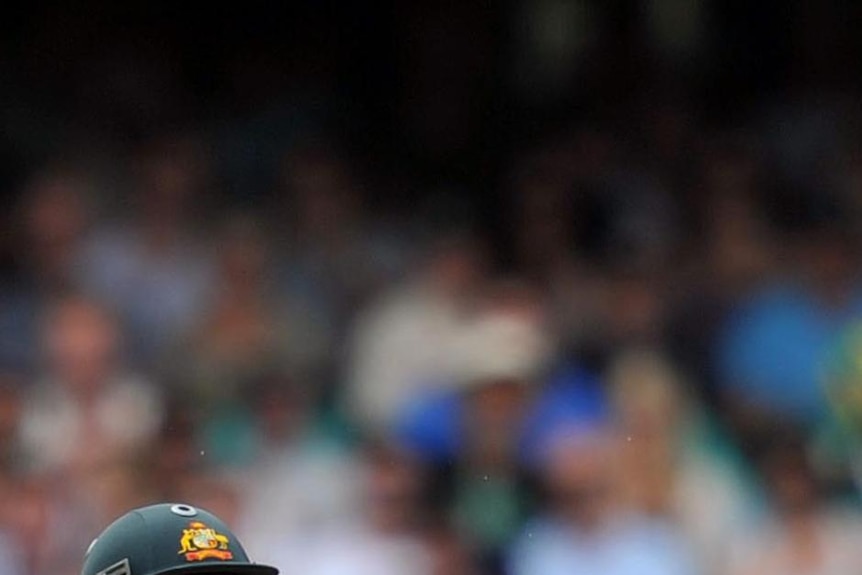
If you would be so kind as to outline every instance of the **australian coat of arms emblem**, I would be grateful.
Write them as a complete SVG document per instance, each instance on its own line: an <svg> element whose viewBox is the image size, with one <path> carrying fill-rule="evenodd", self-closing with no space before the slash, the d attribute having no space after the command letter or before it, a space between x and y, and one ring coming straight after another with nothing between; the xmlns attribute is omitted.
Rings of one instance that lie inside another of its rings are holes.
<svg viewBox="0 0 862 575"><path fill-rule="evenodd" d="M180 547L178 554L184 555L187 561L198 561L210 558L225 560L233 559L233 555L229 548L229 539L224 535L220 534L214 529L199 521L192 521L187 528L183 530L180 540Z"/></svg>

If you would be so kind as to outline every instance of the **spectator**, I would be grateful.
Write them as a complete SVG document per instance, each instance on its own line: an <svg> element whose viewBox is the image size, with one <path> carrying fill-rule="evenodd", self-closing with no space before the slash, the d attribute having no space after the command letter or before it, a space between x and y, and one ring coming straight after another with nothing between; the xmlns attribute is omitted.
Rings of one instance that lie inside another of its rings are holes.
<svg viewBox="0 0 862 575"><path fill-rule="evenodd" d="M547 436L543 446L540 467L541 478L547 492L547 507L525 527L511 554L509 571L512 575L601 573L609 575L637 574L688 575L698 572L682 538L667 522L642 515L630 509L620 500L615 469L619 440L601 425L594 427L562 427Z"/></svg>
<svg viewBox="0 0 862 575"><path fill-rule="evenodd" d="M142 146L133 159L129 194L134 200L132 213L124 214L129 220L119 225L114 218L93 232L84 250L82 276L89 291L118 311L129 330L128 345L131 358L148 367L164 351L163 346L189 329L197 318L213 284L212 265L208 247L195 228L195 212L203 207L202 194L207 183L207 163L200 143L194 136L168 134Z"/></svg>
<svg viewBox="0 0 862 575"><path fill-rule="evenodd" d="M94 185L93 178L84 169L62 165L52 165L36 172L24 186L17 221L10 227L14 233L17 274L5 277L0 287L0 360L20 370L34 370L38 362L38 326L35 320L41 313L46 300L63 291L79 287L82 242L90 221L90 206Z"/></svg>
<svg viewBox="0 0 862 575"><path fill-rule="evenodd" d="M606 375L618 432L621 438L619 479L622 497L628 506L642 514L668 521L679 528L704 573L721 573L731 544L736 534L759 513L758 503L746 463L728 436L709 413L698 405L678 372L660 353L647 349L622 351L612 362Z"/></svg>
<svg viewBox="0 0 862 575"><path fill-rule="evenodd" d="M90 222L90 202L93 198L95 183L92 175L79 167L53 166L36 173L24 190L22 254L25 260L25 272L30 281L30 287L43 294L55 294L78 286L81 242Z"/></svg>
<svg viewBox="0 0 862 575"><path fill-rule="evenodd" d="M307 562L295 560L298 554L289 552L278 564L286 566L285 573L321 575L336 573L347 575L432 575L432 555L423 532L422 481L420 469L410 456L386 445L373 445L366 449L361 479L363 484L362 511L357 522L338 525L336 529L318 539L304 556Z"/></svg>
<svg viewBox="0 0 862 575"><path fill-rule="evenodd" d="M20 423L22 407L23 386L20 375L12 373L0 373L0 477L17 470L21 463L21 456L17 433Z"/></svg>
<svg viewBox="0 0 862 575"><path fill-rule="evenodd" d="M771 507L771 513L758 525L752 529L741 532L728 572L732 575L761 575L784 574L828 575L840 573L853 573L862 569L862 553L858 544L862 531L862 518L854 507L831 504L808 458L804 442L798 433L785 431L777 427L772 443L760 457L763 478Z"/></svg>
<svg viewBox="0 0 862 575"><path fill-rule="evenodd" d="M443 520L435 524L433 518L431 525L426 528L424 538L429 551L431 564L430 571L433 575L478 575L482 572L475 556L475 551L460 535L458 531L447 521Z"/></svg>
<svg viewBox="0 0 862 575"><path fill-rule="evenodd" d="M400 276L403 267L406 239L390 229L381 213L369 213L368 196L372 190L366 189L359 166L352 164L349 158L331 144L306 142L285 153L276 187L273 211L278 225L276 269L282 289L308 309L318 325L325 326L336 336L347 329L356 311L386 285ZM337 339L333 342L337 360L342 359L344 341Z"/></svg>
<svg viewBox="0 0 862 575"><path fill-rule="evenodd" d="M570 421L583 421L604 417L604 400L595 380L589 374L566 365L555 365L552 340L546 330L541 310L532 292L517 288L498 291L474 317L466 322L456 343L459 371L450 388L420 396L414 406L406 410L398 430L400 441L433 468L434 489L438 497L452 508L453 520L464 536L480 550L491 570L499 570L499 554L520 526L532 504L532 478L528 468L533 464L536 443L549 428Z"/></svg>
<svg viewBox="0 0 862 575"><path fill-rule="evenodd" d="M26 563L27 555L23 550L23 542L18 539L21 525L18 521L19 517L14 511L10 502L16 501L16 491L7 477L0 472L0 573L11 575L24 575L28 572Z"/></svg>
<svg viewBox="0 0 862 575"><path fill-rule="evenodd" d="M200 312L188 334L179 340L172 359L176 378L187 384L201 406L211 410L228 409L238 401L252 383L263 374L274 372L292 372L299 379L317 383L322 375L323 357L329 343L325 331L311 318L309 313L289 298L281 297L273 279L270 247L260 221L251 216L235 214L229 218L220 233L216 274L211 291L212 297L198 304Z"/></svg>
<svg viewBox="0 0 862 575"><path fill-rule="evenodd" d="M759 200L764 168L760 159L750 145L746 146L743 138L738 135L729 142L720 137L709 143L702 157L703 167L696 176L703 193L693 196L689 220L689 238L681 249L680 270L675 274L674 285L669 290L671 297L666 343L677 364L690 375L692 384L698 386L698 394L720 418L726 416L714 358L715 335L725 321L728 313L739 301L772 280L781 264L777 256L779 243L764 213L769 207Z"/></svg>
<svg viewBox="0 0 862 575"><path fill-rule="evenodd" d="M25 395L19 430L27 482L21 503L32 510L26 523L34 530L25 537L29 559L34 573L75 573L76 559L102 525L120 508L146 499L144 475L127 468L134 461L142 461L161 424L161 406L158 392L148 381L127 371L121 356L119 328L108 312L97 303L76 295L59 297L46 312L43 325L45 368L42 376ZM41 541L43 532L55 534L49 541Z"/></svg>
<svg viewBox="0 0 862 575"><path fill-rule="evenodd" d="M45 314L43 325L43 339L46 363L43 376L26 396L20 426L20 435L27 463L35 472L62 475L77 471L86 472L101 462L113 460L146 448L159 428L161 417L160 395L149 381L129 372L123 362L119 327L107 311L96 302L75 295L60 297Z"/></svg>
<svg viewBox="0 0 862 575"><path fill-rule="evenodd" d="M24 575L26 554L21 551L24 547L23 542L18 540L20 526L17 520L19 516L16 512L18 483L20 482L17 465L20 456L16 440L16 432L20 416L20 387L14 375L0 375L0 573L8 573L12 575Z"/></svg>
<svg viewBox="0 0 862 575"><path fill-rule="evenodd" d="M269 557L275 563L290 556L291 549L301 556L306 546L322 533L355 521L360 507L360 467L354 456L322 424L319 416L319 397L301 383L276 373L262 377L252 390L249 413L239 415L232 426L204 427L208 458L215 462L224 461L224 453L234 448L233 467L226 469L237 476L239 512L237 527L250 551L260 560Z"/></svg>
<svg viewBox="0 0 862 575"><path fill-rule="evenodd" d="M369 307L357 320L352 337L351 358L347 373L349 379L344 393L349 412L363 426L378 433L388 431L407 404L424 390L437 388L452 378L454 369L451 345L457 334L462 315L475 293L482 274L482 256L473 238L455 234L434 241L426 257L406 283L392 289Z"/></svg>
<svg viewBox="0 0 862 575"><path fill-rule="evenodd" d="M852 322L862 316L862 290L859 283L858 248L852 219L833 195L820 196L805 191L785 200L784 225L789 228L790 261L798 262L768 285L740 303L731 313L715 344L715 350L722 394L730 404L731 416L737 430L749 439L772 421L788 419L813 428L826 413L826 402L819 379L819 370L831 345Z"/></svg>

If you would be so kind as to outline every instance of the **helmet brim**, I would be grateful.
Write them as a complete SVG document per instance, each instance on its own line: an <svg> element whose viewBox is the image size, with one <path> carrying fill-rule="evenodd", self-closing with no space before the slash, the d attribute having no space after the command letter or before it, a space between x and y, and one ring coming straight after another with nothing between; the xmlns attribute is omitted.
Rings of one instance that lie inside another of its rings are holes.
<svg viewBox="0 0 862 575"><path fill-rule="evenodd" d="M261 564L224 561L226 562L211 562L189 565L185 565L174 567L154 573L153 575L220 575L224 574L247 575L278 575L279 571L276 567Z"/></svg>

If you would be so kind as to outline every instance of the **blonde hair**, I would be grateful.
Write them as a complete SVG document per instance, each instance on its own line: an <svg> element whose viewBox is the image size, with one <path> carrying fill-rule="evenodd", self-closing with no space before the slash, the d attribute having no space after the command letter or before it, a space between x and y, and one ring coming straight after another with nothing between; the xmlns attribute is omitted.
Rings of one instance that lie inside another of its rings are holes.
<svg viewBox="0 0 862 575"><path fill-rule="evenodd" d="M611 400L616 409L622 412L630 412L634 410L645 410L653 414L669 415L679 417L687 411L690 403L682 375L664 354L655 350L642 348L625 349L614 359L606 373Z"/></svg>

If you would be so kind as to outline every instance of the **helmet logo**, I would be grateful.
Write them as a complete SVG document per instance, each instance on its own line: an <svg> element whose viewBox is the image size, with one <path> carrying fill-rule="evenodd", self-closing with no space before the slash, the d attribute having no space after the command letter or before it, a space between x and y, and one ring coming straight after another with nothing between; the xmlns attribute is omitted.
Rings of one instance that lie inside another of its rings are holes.
<svg viewBox="0 0 862 575"><path fill-rule="evenodd" d="M233 554L229 549L229 541L228 537L219 533L214 529L199 521L191 521L188 528L184 529L180 541L180 547L178 554L184 555L187 561L198 561L210 558L229 560L233 558Z"/></svg>

